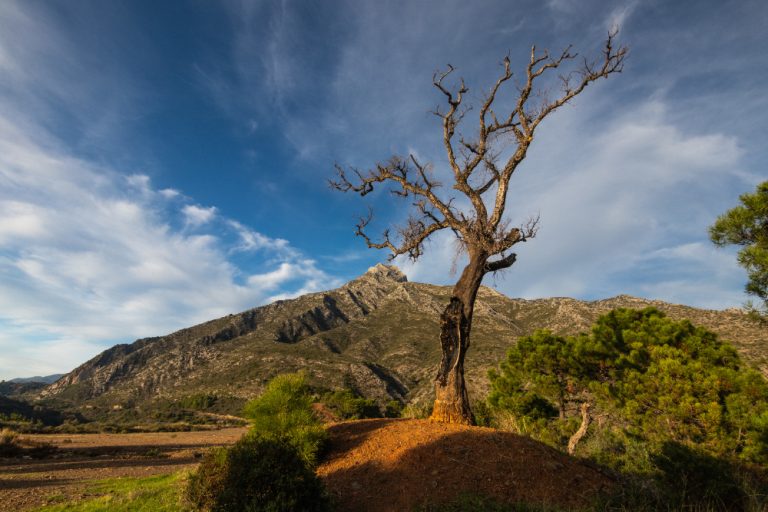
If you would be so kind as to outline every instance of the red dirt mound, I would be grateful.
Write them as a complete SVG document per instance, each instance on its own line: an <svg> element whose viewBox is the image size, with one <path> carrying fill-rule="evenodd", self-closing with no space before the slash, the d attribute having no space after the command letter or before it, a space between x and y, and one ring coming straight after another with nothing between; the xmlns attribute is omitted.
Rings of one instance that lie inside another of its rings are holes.
<svg viewBox="0 0 768 512"><path fill-rule="evenodd" d="M424 420L403 420L376 419L341 423L329 426L330 449L318 473L336 500L340 511L364 511L372 512L409 511L421 505L447 503L466 493L491 496L502 502L552 505L568 509L584 506L614 486L615 480L595 466L568 456L528 438L487 428L434 423Z"/></svg>

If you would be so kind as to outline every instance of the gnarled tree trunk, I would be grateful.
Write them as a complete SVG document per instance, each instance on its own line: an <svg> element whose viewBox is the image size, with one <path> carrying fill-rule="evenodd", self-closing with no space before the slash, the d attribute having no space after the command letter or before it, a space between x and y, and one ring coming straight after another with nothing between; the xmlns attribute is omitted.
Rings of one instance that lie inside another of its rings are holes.
<svg viewBox="0 0 768 512"><path fill-rule="evenodd" d="M442 356L435 380L435 399L433 411L430 420L449 423L474 424L474 418L470 406L464 378L464 359L470 344L470 333L475 300L483 277L486 271L487 254L470 255L470 261L453 289L450 301L441 316L441 328L440 337Z"/></svg>
<svg viewBox="0 0 768 512"><path fill-rule="evenodd" d="M583 402L580 408L582 418L582 422L578 430L573 434L569 440L567 448L568 454L573 455L577 445L586 434L591 421L591 417L589 412L590 404L586 402Z"/></svg>

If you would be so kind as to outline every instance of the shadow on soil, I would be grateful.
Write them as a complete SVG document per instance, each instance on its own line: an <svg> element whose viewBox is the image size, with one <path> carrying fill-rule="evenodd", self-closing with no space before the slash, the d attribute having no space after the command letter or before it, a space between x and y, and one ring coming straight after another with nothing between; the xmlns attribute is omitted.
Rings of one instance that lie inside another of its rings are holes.
<svg viewBox="0 0 768 512"><path fill-rule="evenodd" d="M388 449L384 441L374 449L364 448L366 454L357 454L362 463L324 474L323 480L335 498L341 511L366 510L370 511L411 510L426 503L435 504L448 502L466 493L485 495L507 503L521 502L562 507L566 509L588 505L615 486L614 478L594 464L586 464L538 442L514 434L488 430L447 433L427 443L416 444L404 438ZM349 455L380 429L388 425L388 420L374 420L354 428L341 424L330 428L331 444L325 461L330 464Z"/></svg>

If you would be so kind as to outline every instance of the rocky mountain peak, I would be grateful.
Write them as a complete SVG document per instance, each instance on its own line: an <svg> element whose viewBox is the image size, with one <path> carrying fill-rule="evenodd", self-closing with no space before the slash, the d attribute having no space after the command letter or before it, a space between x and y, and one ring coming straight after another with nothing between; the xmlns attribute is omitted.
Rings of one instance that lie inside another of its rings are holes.
<svg viewBox="0 0 768 512"><path fill-rule="evenodd" d="M365 274L361 277L371 277L378 281L384 281L382 280L392 281L400 283L408 281L407 276L397 267L393 265L386 265L379 263L374 266L369 268Z"/></svg>

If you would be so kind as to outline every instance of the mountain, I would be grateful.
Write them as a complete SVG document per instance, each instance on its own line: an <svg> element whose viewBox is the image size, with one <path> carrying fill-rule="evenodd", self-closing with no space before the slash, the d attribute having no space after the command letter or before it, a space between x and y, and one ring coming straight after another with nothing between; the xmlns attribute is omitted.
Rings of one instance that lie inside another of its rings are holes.
<svg viewBox="0 0 768 512"><path fill-rule="evenodd" d="M35 383L39 383L50 384L56 381L65 374L53 374L46 376L37 376L25 378L16 378L8 380L7 382L19 384Z"/></svg>
<svg viewBox="0 0 768 512"><path fill-rule="evenodd" d="M55 374L47 376L37 376L26 378L16 378L5 381L0 381L0 397L8 397L8 398L34 395L48 385L61 378L64 374ZM0 407L0 414L7 412L4 408Z"/></svg>
<svg viewBox="0 0 768 512"><path fill-rule="evenodd" d="M38 397L79 411L147 410L152 403L181 401L203 395L214 396L230 406L228 412L236 412L245 400L256 395L273 375L305 369L315 384L329 388L350 385L381 403L393 399L428 403L431 399L433 374L441 356L437 340L439 315L448 300L451 288L411 282L394 266L377 265L360 277L335 290L310 294L244 311L172 333L112 347L43 389ZM626 296L588 302L565 298L528 300L511 299L487 287L481 287L476 305L471 347L465 364L470 395L483 396L488 390L487 369L496 366L514 340L543 327L564 335L587 331L599 315L618 307L642 308L652 305L676 319L684 318L713 330L734 344L747 362L768 376L768 357L765 349L768 333L739 310L713 311Z"/></svg>

